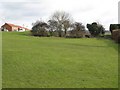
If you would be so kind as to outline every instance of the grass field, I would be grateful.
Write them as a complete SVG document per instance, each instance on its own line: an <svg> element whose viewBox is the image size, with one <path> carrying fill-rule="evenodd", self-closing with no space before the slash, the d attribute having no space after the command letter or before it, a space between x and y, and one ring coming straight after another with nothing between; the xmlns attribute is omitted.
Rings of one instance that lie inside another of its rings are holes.
<svg viewBox="0 0 120 90"><path fill-rule="evenodd" d="M2 33L0 31L0 89L2 89Z"/></svg>
<svg viewBox="0 0 120 90"><path fill-rule="evenodd" d="M28 36L27 33L19 32L3 32L2 35L3 41L2 45L3 45L2 51L3 61L3 83L2 81L3 88L117 88L118 86L118 50L117 43L116 45L113 41L106 39L87 38L77 39L69 39L53 37L49 38L50 37L38 37Z"/></svg>

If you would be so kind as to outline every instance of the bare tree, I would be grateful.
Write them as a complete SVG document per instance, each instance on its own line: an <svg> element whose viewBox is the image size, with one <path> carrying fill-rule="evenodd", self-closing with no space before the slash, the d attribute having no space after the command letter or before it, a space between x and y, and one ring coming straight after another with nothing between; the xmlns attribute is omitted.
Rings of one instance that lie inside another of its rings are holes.
<svg viewBox="0 0 120 90"><path fill-rule="evenodd" d="M53 36L54 31L58 29L56 28L57 26L57 22L53 20L49 20L48 23L50 36Z"/></svg>
<svg viewBox="0 0 120 90"><path fill-rule="evenodd" d="M57 31L59 35L60 38L62 35L63 30L64 32L64 36L66 36L67 31L70 26L71 22L72 22L72 18L71 18L70 14L63 11L56 11L56 12L52 14L54 15L52 15L50 20L57 22L57 25L55 26Z"/></svg>
<svg viewBox="0 0 120 90"><path fill-rule="evenodd" d="M72 24L73 29L72 32L76 37L80 37L85 30L85 26L81 23L80 22L76 22Z"/></svg>
<svg viewBox="0 0 120 90"><path fill-rule="evenodd" d="M66 36L67 32L68 29L71 28L72 22L68 21L70 20L65 20L63 23L64 33L65 31L64 36Z"/></svg>

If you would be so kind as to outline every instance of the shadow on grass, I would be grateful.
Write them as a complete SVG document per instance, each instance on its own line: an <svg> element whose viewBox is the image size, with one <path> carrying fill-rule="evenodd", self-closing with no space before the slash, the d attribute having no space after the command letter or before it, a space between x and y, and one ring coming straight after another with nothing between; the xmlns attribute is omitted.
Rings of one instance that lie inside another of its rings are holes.
<svg viewBox="0 0 120 90"><path fill-rule="evenodd" d="M113 40L112 41L111 35L106 35L105 37L101 37L97 38L96 39L104 42L107 46L105 47L112 47L117 51L119 52L119 50L118 50L120 45Z"/></svg>
<svg viewBox="0 0 120 90"><path fill-rule="evenodd" d="M109 46L102 46L98 45L100 46L96 45L92 45L80 44L70 44L72 45L85 47L94 47L99 48L97 47L107 48Z"/></svg>
<svg viewBox="0 0 120 90"><path fill-rule="evenodd" d="M97 47L95 48L102 47L102 48L113 47L116 51L120 52L120 45L116 43L112 40L111 35L106 35L103 37L97 37L96 39L101 41L105 43L107 45L95 45L81 44L76 44L72 43L71 45L79 46L86 47ZM30 36L32 36L30 31L25 31L27 32L20 32L19 35ZM69 45L71 44L69 43L68 43ZM73 39L75 39L74 37ZM81 39L80 37L79 39ZM71 38L70 37L70 39L71 39ZM91 43L92 43L92 42L91 41Z"/></svg>
<svg viewBox="0 0 120 90"><path fill-rule="evenodd" d="M101 45L100 44L97 44L95 45L95 44L92 44L92 41L91 44L87 44L87 43L84 44L84 43L80 43L79 45L78 43L68 43L69 45L71 44L72 45L76 46L76 47L79 47L80 46L81 47L82 46L82 47L91 47L91 48L109 48L110 47L110 48L114 48L118 52L120 51L120 48L119 47L120 47L120 45L112 40L110 35L108 35L104 37L97 37L97 38L93 38L93 39L96 39L102 43L103 42L103 44ZM92 39L92 38L91 38ZM119 50L118 50L119 49Z"/></svg>

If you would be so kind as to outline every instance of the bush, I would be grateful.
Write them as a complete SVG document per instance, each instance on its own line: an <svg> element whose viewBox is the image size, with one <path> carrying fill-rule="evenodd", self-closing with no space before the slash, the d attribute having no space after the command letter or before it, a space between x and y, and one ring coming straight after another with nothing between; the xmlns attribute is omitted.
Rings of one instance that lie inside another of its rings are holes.
<svg viewBox="0 0 120 90"><path fill-rule="evenodd" d="M87 24L87 27L92 36L95 37L102 35L106 34L105 33L105 29L101 24L94 22L91 24Z"/></svg>
<svg viewBox="0 0 120 90"><path fill-rule="evenodd" d="M117 30L113 30L112 33L112 39L116 41L114 42L120 43L120 29L115 29Z"/></svg>
<svg viewBox="0 0 120 90"><path fill-rule="evenodd" d="M32 28L31 32L33 36L49 36L49 34L47 30L47 23L40 21L36 21L36 23L34 23Z"/></svg>
<svg viewBox="0 0 120 90"><path fill-rule="evenodd" d="M113 30L120 29L120 24L110 24L110 25L109 29L112 34L112 32Z"/></svg>

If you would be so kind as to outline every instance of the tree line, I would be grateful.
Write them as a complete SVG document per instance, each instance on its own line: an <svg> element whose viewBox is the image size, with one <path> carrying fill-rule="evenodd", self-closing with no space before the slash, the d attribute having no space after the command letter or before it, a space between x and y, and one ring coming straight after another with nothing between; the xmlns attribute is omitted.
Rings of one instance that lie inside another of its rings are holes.
<svg viewBox="0 0 120 90"><path fill-rule="evenodd" d="M49 36L65 37L72 37L76 38L81 37L94 37L103 36L105 33L105 28L101 24L94 22L91 24L87 24L86 26L88 29L88 31L86 30L84 25L80 22L75 22L69 13L62 11L57 11L53 13L50 18L47 22L40 20L38 20L34 23L32 23L33 26L31 31L33 36L46 36L51 37Z"/></svg>

